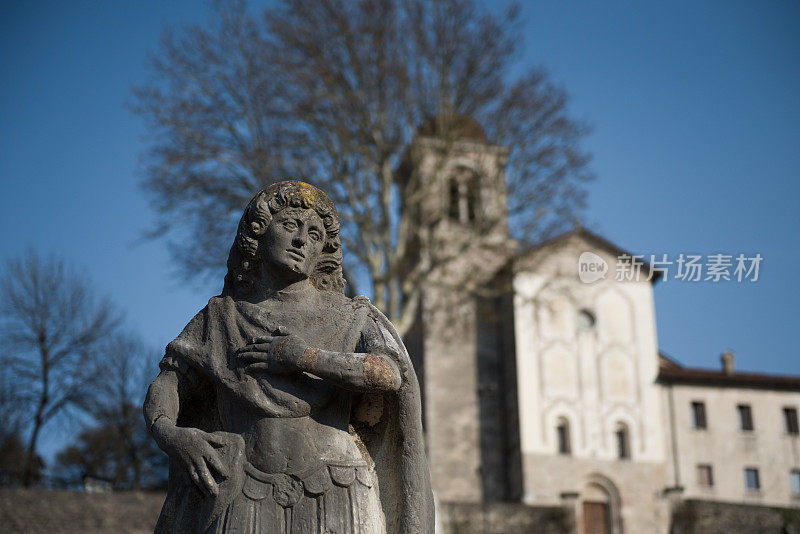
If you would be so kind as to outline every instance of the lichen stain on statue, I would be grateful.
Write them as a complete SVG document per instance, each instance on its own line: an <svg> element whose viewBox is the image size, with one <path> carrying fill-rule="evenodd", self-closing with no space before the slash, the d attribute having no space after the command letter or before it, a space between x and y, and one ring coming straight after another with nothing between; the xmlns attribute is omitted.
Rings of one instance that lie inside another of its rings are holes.
<svg viewBox="0 0 800 534"><path fill-rule="evenodd" d="M224 287L167 347L159 375L151 384L144 406L145 419L157 444L170 456L169 490L156 528L157 533L433 533L433 501L422 436L419 386L406 349L390 322L363 297L345 298L338 216L332 201L319 189L298 181L278 182L259 192L246 207L229 255Z"/></svg>

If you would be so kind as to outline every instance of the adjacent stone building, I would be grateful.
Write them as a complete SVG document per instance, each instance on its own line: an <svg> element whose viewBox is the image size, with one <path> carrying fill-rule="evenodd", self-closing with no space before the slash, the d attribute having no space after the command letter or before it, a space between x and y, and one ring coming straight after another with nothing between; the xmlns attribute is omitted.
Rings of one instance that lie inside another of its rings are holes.
<svg viewBox="0 0 800 534"><path fill-rule="evenodd" d="M442 140L432 123L421 130L397 176L400 187L426 183L426 193L413 205L404 206L421 226L408 246L416 253L410 269L418 262L428 262L435 274L427 278L415 325L406 337L421 379L429 459L438 502L455 505L507 502L571 510L579 532L590 534L622 533L665 533L675 528L674 512L690 500L793 508L800 507L800 442L797 419L800 406L800 378L736 372L732 353L724 354L722 371L688 369L659 353L653 293L658 274L642 263L639 277L617 282L613 267L626 251L581 227L529 250L520 251L508 231L504 177L508 148L492 145L475 122L463 116L453 139ZM608 269L589 281L579 276L579 258L589 251L596 267Z"/></svg>
<svg viewBox="0 0 800 534"><path fill-rule="evenodd" d="M683 498L690 499L743 503L755 505L800 507L800 441L798 433L798 410L800 406L800 379L789 377L736 372L733 366L733 354L727 353L722 356L723 370L715 371L682 368L663 356L659 381L671 455L668 459L670 484L683 487Z"/></svg>

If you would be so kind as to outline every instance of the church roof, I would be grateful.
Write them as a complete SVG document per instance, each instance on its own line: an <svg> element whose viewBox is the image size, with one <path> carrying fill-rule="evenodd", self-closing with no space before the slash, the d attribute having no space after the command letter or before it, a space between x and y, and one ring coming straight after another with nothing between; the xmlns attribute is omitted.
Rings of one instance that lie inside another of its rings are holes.
<svg viewBox="0 0 800 534"><path fill-rule="evenodd" d="M581 226L578 226L568 231L530 247L517 254L513 261L517 261L528 257L537 255L541 251L548 248L557 247L564 244L571 238L576 237L585 241L588 245L605 251L616 257L625 255L633 257L632 253L622 248L603 237ZM642 266L642 274L649 277L651 273L651 267L649 263L643 261L639 261ZM657 271L653 273L651 281L655 283L662 275L661 271Z"/></svg>
<svg viewBox="0 0 800 534"><path fill-rule="evenodd" d="M478 121L467 115L455 113L442 113L427 119L417 128L415 138L421 137L440 138L452 141L461 141L476 142L490 145L484 130ZM412 159L411 146L407 147L395 172L395 179L400 185L405 185L410 177L415 163Z"/></svg>
<svg viewBox="0 0 800 534"><path fill-rule="evenodd" d="M489 143L483 128L478 121L468 115L453 113L442 113L423 122L416 133L421 136L434 137L446 136L456 140L468 140Z"/></svg>
<svg viewBox="0 0 800 534"><path fill-rule="evenodd" d="M720 370L682 367L678 362L659 352L659 370L657 382L664 384L693 385L715 387L729 387L794 391L800 391L800 376L742 372L734 371L730 373Z"/></svg>

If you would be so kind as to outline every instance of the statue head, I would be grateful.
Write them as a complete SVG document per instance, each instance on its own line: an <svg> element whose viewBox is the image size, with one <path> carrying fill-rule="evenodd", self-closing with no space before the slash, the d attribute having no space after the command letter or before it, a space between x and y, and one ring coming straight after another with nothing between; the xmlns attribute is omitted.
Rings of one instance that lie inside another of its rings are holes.
<svg viewBox="0 0 800 534"><path fill-rule="evenodd" d="M241 298L252 292L257 286L277 279L290 280L308 278L317 289L344 293L345 283L341 269L342 255L339 234L339 218L334 204L326 194L312 185L298 181L284 181L273 184L257 193L247 205L239 223L236 237L230 251L227 264L228 269L222 294Z"/></svg>

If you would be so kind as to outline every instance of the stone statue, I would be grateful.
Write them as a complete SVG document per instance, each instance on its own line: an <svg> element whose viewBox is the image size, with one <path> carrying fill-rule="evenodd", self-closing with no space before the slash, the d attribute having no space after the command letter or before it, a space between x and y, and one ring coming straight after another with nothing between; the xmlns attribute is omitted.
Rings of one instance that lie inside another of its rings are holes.
<svg viewBox="0 0 800 534"><path fill-rule="evenodd" d="M419 386L407 352L391 323L364 297L345 297L338 215L332 201L321 190L299 181L285 181L262 190L247 204L229 255L224 287L167 347L159 375L150 386L143 410L155 442L170 456L169 489L156 529L156 533L433 533L433 501L422 436Z"/></svg>

